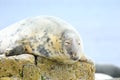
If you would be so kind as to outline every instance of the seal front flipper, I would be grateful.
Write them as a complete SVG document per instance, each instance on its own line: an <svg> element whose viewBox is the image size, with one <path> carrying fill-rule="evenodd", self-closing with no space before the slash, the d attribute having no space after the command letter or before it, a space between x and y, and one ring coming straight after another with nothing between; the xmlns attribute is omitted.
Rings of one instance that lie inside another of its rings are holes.
<svg viewBox="0 0 120 80"><path fill-rule="evenodd" d="M95 64L94 63L91 59L86 56L84 55L86 54L83 54L80 59L79 61L82 62L86 62L91 64Z"/></svg>
<svg viewBox="0 0 120 80"><path fill-rule="evenodd" d="M4 53L6 56L10 56L23 54L26 53L24 47L21 45L18 46L9 48L6 49Z"/></svg>

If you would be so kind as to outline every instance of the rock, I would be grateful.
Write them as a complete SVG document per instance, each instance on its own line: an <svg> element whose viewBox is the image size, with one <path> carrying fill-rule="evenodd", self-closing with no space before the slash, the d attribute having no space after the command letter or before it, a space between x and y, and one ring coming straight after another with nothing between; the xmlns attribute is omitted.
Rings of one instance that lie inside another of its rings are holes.
<svg viewBox="0 0 120 80"><path fill-rule="evenodd" d="M113 79L113 77L109 75L101 73L95 73L95 80L102 80L109 79Z"/></svg>
<svg viewBox="0 0 120 80"><path fill-rule="evenodd" d="M96 69L96 73L103 73L111 76L115 78L116 78L120 77L120 67L117 66L112 64L97 64L95 65Z"/></svg>
<svg viewBox="0 0 120 80"><path fill-rule="evenodd" d="M1 80L23 80L17 77L3 77L1 78L0 79Z"/></svg>
<svg viewBox="0 0 120 80"><path fill-rule="evenodd" d="M91 64L84 62L77 62L73 64L62 64L52 61L50 61L50 60L39 57L38 56L37 62L37 66L40 68L41 72L41 76L43 76L45 80L94 80L94 72L95 70L93 64Z"/></svg>
<svg viewBox="0 0 120 80"><path fill-rule="evenodd" d="M1 57L0 60L0 77L9 77L13 76L22 77L22 74L23 70L22 72L23 65L27 64L28 63L34 64L35 60L34 62L34 56L28 54L25 54L17 56L5 57Z"/></svg>
<svg viewBox="0 0 120 80"><path fill-rule="evenodd" d="M36 67L36 65L31 64L27 64L23 66L23 80L38 80L40 77L40 71L38 67Z"/></svg>
<svg viewBox="0 0 120 80"><path fill-rule="evenodd" d="M115 78L113 79L109 79L112 80L120 80L120 78Z"/></svg>
<svg viewBox="0 0 120 80"><path fill-rule="evenodd" d="M94 77L95 69L94 65L86 62L80 62L80 61L73 64L64 64L53 61L50 60L42 57L34 57L33 55L27 54L22 54L22 55L6 57L0 57L0 80L94 80Z"/></svg>

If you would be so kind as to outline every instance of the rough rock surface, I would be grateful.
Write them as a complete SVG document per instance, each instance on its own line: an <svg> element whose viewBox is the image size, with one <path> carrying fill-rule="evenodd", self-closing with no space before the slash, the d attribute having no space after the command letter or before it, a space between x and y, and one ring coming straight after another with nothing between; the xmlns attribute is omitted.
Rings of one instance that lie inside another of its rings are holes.
<svg viewBox="0 0 120 80"><path fill-rule="evenodd" d="M35 57L32 55L26 54L22 54L22 55L7 57L0 57L0 80L94 80L94 76L95 70L94 65L89 63L84 62L80 62L80 61L73 64L64 64L58 63L54 61L51 61L51 60L40 57Z"/></svg>

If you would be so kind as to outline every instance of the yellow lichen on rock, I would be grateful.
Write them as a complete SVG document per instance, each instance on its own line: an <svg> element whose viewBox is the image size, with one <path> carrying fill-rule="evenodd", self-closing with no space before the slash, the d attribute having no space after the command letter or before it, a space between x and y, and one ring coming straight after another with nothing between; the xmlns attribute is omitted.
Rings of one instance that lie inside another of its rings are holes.
<svg viewBox="0 0 120 80"><path fill-rule="evenodd" d="M73 64L64 64L52 61L48 60L50 59L46 59L39 57L38 56L37 64L38 62L37 66L40 68L41 74L41 75L45 77L46 80L50 80L48 79L53 80L94 80L94 74L95 70L94 65L89 63L83 62L77 62Z"/></svg>
<svg viewBox="0 0 120 80"><path fill-rule="evenodd" d="M23 54L23 55L16 56L4 57L0 57L0 78L3 77L13 77L13 76L21 78L23 75L23 66L27 64L27 63L34 64L35 60L34 62L34 56L32 55L27 54Z"/></svg>
<svg viewBox="0 0 120 80"><path fill-rule="evenodd" d="M0 79L1 80L23 80L17 77L3 77L1 78Z"/></svg>
<svg viewBox="0 0 120 80"><path fill-rule="evenodd" d="M23 80L39 80L40 78L40 71L38 67L35 66L37 65L30 64L26 64L25 66L24 64L23 71Z"/></svg>
<svg viewBox="0 0 120 80"><path fill-rule="evenodd" d="M1 58L0 56L0 80L94 80L94 76L95 70L94 65L86 62L81 62L79 61L73 64L65 64L59 63L55 61L52 61L48 59L42 57L38 57L36 58L32 55L27 54L23 54L23 55L7 57L3 57Z"/></svg>

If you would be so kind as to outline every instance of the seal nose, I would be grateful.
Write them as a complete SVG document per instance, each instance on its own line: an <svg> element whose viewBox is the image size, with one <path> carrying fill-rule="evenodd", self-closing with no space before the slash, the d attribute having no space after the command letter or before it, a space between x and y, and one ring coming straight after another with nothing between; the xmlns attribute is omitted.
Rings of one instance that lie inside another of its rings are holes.
<svg viewBox="0 0 120 80"><path fill-rule="evenodd" d="M78 60L79 58L77 55L77 53L72 53L71 51L72 56L71 54L71 58L74 60Z"/></svg>
<svg viewBox="0 0 120 80"><path fill-rule="evenodd" d="M80 58L78 57L72 57L73 60L78 60Z"/></svg>

